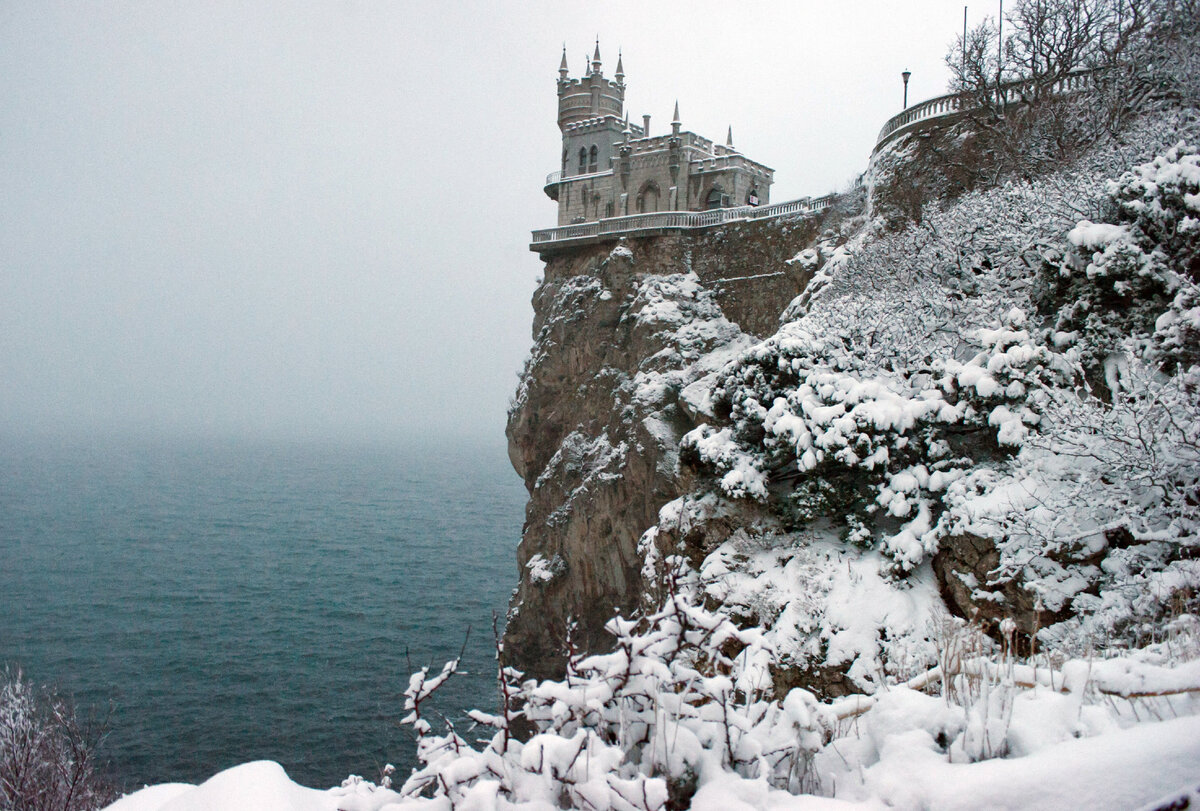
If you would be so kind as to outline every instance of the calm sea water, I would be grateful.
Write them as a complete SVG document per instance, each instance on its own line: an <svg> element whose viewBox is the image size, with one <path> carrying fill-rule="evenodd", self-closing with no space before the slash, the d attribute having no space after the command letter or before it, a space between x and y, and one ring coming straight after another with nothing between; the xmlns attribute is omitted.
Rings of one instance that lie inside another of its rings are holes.
<svg viewBox="0 0 1200 811"><path fill-rule="evenodd" d="M117 703L107 750L114 772L127 786L171 780L197 782L235 763L264 758L280 761L295 780L313 786L335 785L350 772L374 777L384 762L412 766L412 735L396 723L403 715L401 695L411 669L457 656L469 629L463 675L449 682L436 706L446 714L495 706L492 611L502 612L516 579L515 553L526 493L505 457L503 444L425 441L374 446L189 442L174 443L0 439L0 663L19 663L36 682L56 682L84 705Z"/></svg>

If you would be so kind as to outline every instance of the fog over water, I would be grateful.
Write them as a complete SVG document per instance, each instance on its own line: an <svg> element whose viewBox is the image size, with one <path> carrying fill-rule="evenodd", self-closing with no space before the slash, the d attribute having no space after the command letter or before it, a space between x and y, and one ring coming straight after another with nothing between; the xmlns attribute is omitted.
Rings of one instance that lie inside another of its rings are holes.
<svg viewBox="0 0 1200 811"><path fill-rule="evenodd" d="M0 13L0 431L59 430L365 437L435 430L499 437L515 376L529 347L530 298L541 264L527 249L529 229L553 225L555 208L540 188L558 160L554 81L564 39L573 76L579 74L598 34L608 74L623 48L632 118L650 113L652 131L664 131L678 97L684 127L720 139L731 124L739 149L777 169L773 199L783 200L838 188L864 168L876 131L901 103L900 71L912 69L911 100L943 92L947 75L940 58L963 21L958 2L731 3L391 2L59 2L7 0Z"/></svg>

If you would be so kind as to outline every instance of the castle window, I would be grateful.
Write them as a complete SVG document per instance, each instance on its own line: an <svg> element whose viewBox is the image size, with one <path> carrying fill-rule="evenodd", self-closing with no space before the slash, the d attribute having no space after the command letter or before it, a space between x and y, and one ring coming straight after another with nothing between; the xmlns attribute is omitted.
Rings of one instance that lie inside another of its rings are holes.
<svg viewBox="0 0 1200 811"><path fill-rule="evenodd" d="M585 173L587 166L587 152L586 148L581 147L579 153L579 162L578 173L581 174Z"/></svg>
<svg viewBox="0 0 1200 811"><path fill-rule="evenodd" d="M722 208L723 197L722 190L718 187L714 187L707 196L705 201L704 210L710 210Z"/></svg>
<svg viewBox="0 0 1200 811"><path fill-rule="evenodd" d="M653 181L649 181L643 186L636 199L636 208L639 213L646 213L658 211L660 194L659 187Z"/></svg>
<svg viewBox="0 0 1200 811"><path fill-rule="evenodd" d="M590 151L589 172L597 172L598 154L598 149L596 145L592 145Z"/></svg>
<svg viewBox="0 0 1200 811"><path fill-rule="evenodd" d="M615 209L613 201L606 204L605 217L608 218L612 218L614 215Z"/></svg>

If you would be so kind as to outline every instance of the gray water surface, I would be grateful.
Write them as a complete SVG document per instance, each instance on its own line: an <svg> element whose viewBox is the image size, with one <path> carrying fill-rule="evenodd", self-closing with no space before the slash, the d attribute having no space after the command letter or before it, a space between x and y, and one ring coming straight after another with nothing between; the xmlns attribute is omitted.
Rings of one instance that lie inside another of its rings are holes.
<svg viewBox="0 0 1200 811"><path fill-rule="evenodd" d="M462 675L448 683L437 706L446 714L494 706L493 610L502 612L516 580L515 548L520 535L525 491L506 460L502 443L431 440L352 445L182 441L174 442L0 438L0 663L20 664L35 682L57 682L83 705L117 703L106 751L125 786L170 781L197 782L230 765L261 758L278 760L295 780L313 786L335 785L351 772L374 778L383 762L412 767L412 734L397 726L410 668L454 657L471 627Z"/></svg>

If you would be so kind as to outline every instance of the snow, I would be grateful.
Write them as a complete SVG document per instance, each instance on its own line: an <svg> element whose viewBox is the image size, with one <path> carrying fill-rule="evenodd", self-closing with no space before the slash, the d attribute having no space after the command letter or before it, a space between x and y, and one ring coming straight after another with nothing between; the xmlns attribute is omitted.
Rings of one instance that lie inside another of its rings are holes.
<svg viewBox="0 0 1200 811"><path fill-rule="evenodd" d="M1157 694L1185 690L1200 692L1200 659L1170 668L1122 659L1095 662L1092 666L1091 677L1107 692L1123 696Z"/></svg>
<svg viewBox="0 0 1200 811"><path fill-rule="evenodd" d="M108 806L109 811L157 811L170 801L193 791L196 787L192 784L172 783L145 787L129 794Z"/></svg>
<svg viewBox="0 0 1200 811"><path fill-rule="evenodd" d="M897 689L882 698L873 713L881 713L864 739L867 749L841 738L816 760L826 784L837 796L795 795L771 786L766 781L720 770L703 782L691 803L692 811L740 811L744 809L776 809L780 811L816 811L840 809L925 808L948 811L984 808L1023 810L1077 808L1127 810L1176 792L1196 791L1196 767L1200 760L1200 717L1192 716L1142 724L1095 736L1051 742L1028 756L953 764L938 749L935 733L956 729L961 720L938 699ZM445 802L402 798L395 792L359 784L319 792L292 783L278 764L258 761L224 771L197 787L173 784L145 788L112 804L107 811L402 811L409 808L451 808ZM458 808L493 809L549 809L557 806L553 797L514 803L500 799L496 780L479 782ZM541 752L544 765L571 759L580 748L568 740L559 750L527 747L524 753L532 760ZM607 805L612 787L587 789L597 808L638 808L643 805ZM662 808L666 793L648 792L649 808ZM1045 710L1044 701L1038 700L1030 710ZM625 791L640 802L641 792Z"/></svg>
<svg viewBox="0 0 1200 811"><path fill-rule="evenodd" d="M127 796L108 807L109 811L233 811L237 809L253 809L257 811L338 811L338 799L331 793L305 788L292 782L279 764L271 761L258 761L240 765L219 773L198 786L172 784L146 788Z"/></svg>
<svg viewBox="0 0 1200 811"><path fill-rule="evenodd" d="M549 559L545 558L541 553L535 553L525 565L529 572L529 581L536 583L545 583L551 581L565 569L565 563L560 556L556 555Z"/></svg>
<svg viewBox="0 0 1200 811"><path fill-rule="evenodd" d="M1128 809L1196 780L1196 767L1200 762L1200 718L1190 717L1139 726L1095 738L1072 739L1041 750L1035 757L990 760L972 764L952 764L927 746L904 747L897 740L880 761L866 770L864 784L869 793L895 806L946 809L1047 809L1080 808L1097 809Z"/></svg>
<svg viewBox="0 0 1200 811"><path fill-rule="evenodd" d="M1076 246L1094 249L1105 247L1112 243L1129 238L1129 231L1125 226L1102 223L1093 223L1087 220L1082 220L1077 226L1069 231L1067 235L1068 240Z"/></svg>

